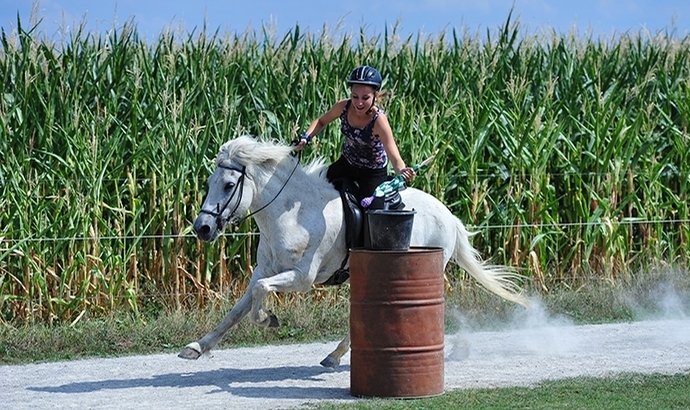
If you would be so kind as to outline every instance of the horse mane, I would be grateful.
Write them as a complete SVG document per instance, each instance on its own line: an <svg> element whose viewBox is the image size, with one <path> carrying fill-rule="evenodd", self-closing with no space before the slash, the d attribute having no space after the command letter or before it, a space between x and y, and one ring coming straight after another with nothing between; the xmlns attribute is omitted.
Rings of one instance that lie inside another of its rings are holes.
<svg viewBox="0 0 690 410"><path fill-rule="evenodd" d="M298 161L297 157L290 156L294 151L294 147L274 140L266 141L261 141L249 135L242 135L223 144L220 149L215 161L216 165L228 160L234 161L248 168L252 168L257 165L264 170L266 164L270 164L272 168L276 166L287 158L291 159L290 164L295 164L291 161ZM326 173L327 165L325 159L321 157L317 157L309 163L300 167L307 176L314 179L315 181L322 180L326 182Z"/></svg>
<svg viewBox="0 0 690 410"><path fill-rule="evenodd" d="M217 165L226 160L233 160L244 166L250 166L253 164L262 164L266 162L279 162L292 152L292 147L273 141L260 141L248 135L244 135L224 143L221 147L216 160Z"/></svg>

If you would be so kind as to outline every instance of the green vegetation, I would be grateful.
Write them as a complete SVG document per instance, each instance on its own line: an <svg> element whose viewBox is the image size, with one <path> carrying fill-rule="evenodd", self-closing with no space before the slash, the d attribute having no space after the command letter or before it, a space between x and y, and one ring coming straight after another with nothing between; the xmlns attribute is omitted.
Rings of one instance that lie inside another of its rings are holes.
<svg viewBox="0 0 690 410"><path fill-rule="evenodd" d="M441 149L430 169L414 185L440 198L478 234L474 243L482 254L496 262L520 267L528 279L525 288L548 295L560 288L576 289L587 284L628 282L661 262L686 267L689 254L690 146L687 127L690 110L690 38L628 33L609 39L585 39L572 35L527 35L511 20L484 38L459 32L438 36L401 38L395 29L370 37L364 33L303 32L298 25L281 39L269 30L226 35L198 30L191 34L166 33L151 42L141 39L132 21L103 36L78 30L60 42L45 37L37 24L2 33L0 55L0 238L0 321L18 326L28 323L73 324L127 310L138 320L148 321L153 312L209 311L224 297L235 298L246 288L257 240L251 220L213 244L200 243L190 232L217 149L225 141L245 132L288 142L332 102L347 95L343 80L356 64L376 65L386 79L383 87L392 92L385 105L404 157L412 164ZM336 126L322 134L307 155L335 159L341 139ZM336 299L337 291L319 291L316 302ZM276 304L292 303L292 298L279 294ZM462 281L463 273L451 271L448 277Z"/></svg>
<svg viewBox="0 0 690 410"><path fill-rule="evenodd" d="M180 351L182 347L212 329L235 302L232 296L226 300L217 300L204 308L173 311L162 309L146 311L138 316L126 311L118 310L101 317L85 317L75 323L38 323L13 326L0 326L0 365L63 360L90 357L103 357ZM667 316L680 317L690 315L690 276L684 273L669 271L655 271L639 277L644 280L630 283L602 284L595 281L576 290L562 289L540 297L545 320L578 324L616 322L655 318ZM278 298L266 298L267 306L280 318L281 326L277 329L262 329L247 320L241 322L220 341L218 349L241 346L306 342L341 339L349 329L349 285L336 288L318 288L307 294L291 294ZM463 290L447 292L445 330L449 334L462 330L486 330L510 327L524 315L524 310L479 288L468 279L452 281L450 288Z"/></svg>
<svg viewBox="0 0 690 410"><path fill-rule="evenodd" d="M230 299L211 304L204 309L187 310L175 312L164 310L146 313L146 320L123 311L113 312L104 317L87 317L73 325L36 323L19 326L0 326L0 364L14 364L66 360L90 357L106 357L180 351L182 347L215 327L236 300ZM320 293L327 292L318 290L306 295L294 295L281 299L268 299L268 305L281 319L280 329L262 329L247 320L243 321L224 337L217 348L302 342L320 340L334 340L344 337L349 325L349 295L347 286L328 292L332 299L324 300Z"/></svg>
<svg viewBox="0 0 690 410"><path fill-rule="evenodd" d="M430 170L419 177L414 185L442 199L468 226L480 232L473 243L485 257L523 269L528 291L540 293L546 310L579 323L629 320L665 312L659 302L669 288L687 305L688 275L658 273L686 267L690 253L690 136L690 39L666 34L625 33L609 39L582 38L575 35L528 35L509 18L504 26L481 37L459 32L438 36L401 38L395 29L370 37L364 33L303 32L298 25L281 39L271 32L164 34L150 43L140 38L132 21L103 36L81 30L59 41L45 37L39 24L19 22L17 32L2 31L0 56L0 364L180 350L181 346L209 330L247 287L257 240L251 220L210 245L196 240L190 231L217 148L225 141L243 133L289 142L332 102L347 95L343 80L354 65L371 64L383 73L390 96L384 102L404 158L412 164L441 149ZM571 408L689 408L690 375L626 375L604 380L577 379L543 383L537 387L446 392L442 397L419 400L364 400L348 405L319 404L318 409ZM349 288L317 288L308 295L278 295L267 302L283 323L278 330L261 330L245 321L227 335L217 348L264 343L287 343L340 338L347 329ZM459 327L454 308L478 328L509 320L513 307L480 290L461 272L448 270L447 331ZM318 138L306 158L336 158L341 137L334 126Z"/></svg>
<svg viewBox="0 0 690 410"><path fill-rule="evenodd" d="M687 393L690 388L690 375L633 375L620 375L609 379L579 378L545 382L533 387L521 387L497 389L478 389L451 391L434 398L411 400L388 400L380 399L362 400L349 404L337 404L329 403L310 405L305 408L316 410L364 410L368 409L385 410L413 410L432 409L436 410L477 409L583 409L610 410L685 409L690 407L690 397Z"/></svg>

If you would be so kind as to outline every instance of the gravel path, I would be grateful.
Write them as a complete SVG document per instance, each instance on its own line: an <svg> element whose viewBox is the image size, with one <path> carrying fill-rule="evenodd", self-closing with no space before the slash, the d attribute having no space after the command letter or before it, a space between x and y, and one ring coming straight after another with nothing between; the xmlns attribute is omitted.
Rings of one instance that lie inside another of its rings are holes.
<svg viewBox="0 0 690 410"><path fill-rule="evenodd" d="M321 400L342 401L358 400L349 393L350 373L349 354L344 357L341 366L334 371L323 368L317 363L337 345L332 342L297 345L242 348L214 351L212 356L193 361L180 360L175 354L163 354L0 367L0 407L10 409L124 409L128 408L145 409L179 408L190 409L286 409ZM530 385L544 380L583 376L603 376L626 372L675 374L690 372L690 319L678 319L602 325L570 326L537 326L497 332L475 332L446 336L445 390L472 388Z"/></svg>

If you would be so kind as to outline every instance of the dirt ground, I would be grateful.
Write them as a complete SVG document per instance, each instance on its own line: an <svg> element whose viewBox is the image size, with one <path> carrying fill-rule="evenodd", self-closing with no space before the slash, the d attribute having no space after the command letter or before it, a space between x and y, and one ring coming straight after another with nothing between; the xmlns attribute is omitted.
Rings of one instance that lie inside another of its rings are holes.
<svg viewBox="0 0 690 410"><path fill-rule="evenodd" d="M307 403L327 400L343 402L363 399L350 395L350 353L345 356L339 368L331 371L318 364L336 346L336 342L218 350L196 361L179 360L175 353L11 366L0 366L0 407L10 409L159 409L163 408L206 409L282 409L299 407ZM523 323L520 327L499 331L463 332L445 337L445 391L481 387L526 386L546 380L583 376L604 376L627 372L674 374L690 372L690 318L615 324L577 326L549 323L535 324Z"/></svg>

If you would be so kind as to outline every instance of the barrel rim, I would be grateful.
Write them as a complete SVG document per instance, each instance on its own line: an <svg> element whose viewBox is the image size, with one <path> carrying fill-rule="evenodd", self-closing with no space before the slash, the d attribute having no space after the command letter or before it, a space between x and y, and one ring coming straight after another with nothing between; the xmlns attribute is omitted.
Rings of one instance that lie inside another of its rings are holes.
<svg viewBox="0 0 690 410"><path fill-rule="evenodd" d="M365 214L370 215L382 215L387 216L391 215L398 216L407 216L416 214L418 212L414 209L391 210L389 209L374 209L370 210L366 210Z"/></svg>
<svg viewBox="0 0 690 410"><path fill-rule="evenodd" d="M356 248L350 248L349 252L365 253L382 254L380 253L388 254L401 253L406 254L411 252L420 253L426 253L443 252L443 247L423 246L412 246L405 250L388 250L384 249Z"/></svg>

